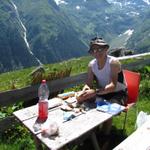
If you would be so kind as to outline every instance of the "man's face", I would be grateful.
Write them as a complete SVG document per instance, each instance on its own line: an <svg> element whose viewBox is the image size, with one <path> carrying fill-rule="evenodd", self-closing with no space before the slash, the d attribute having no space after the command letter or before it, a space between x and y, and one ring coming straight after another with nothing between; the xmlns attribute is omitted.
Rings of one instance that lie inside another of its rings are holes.
<svg viewBox="0 0 150 150"><path fill-rule="evenodd" d="M103 55L103 54L105 50L104 48L101 48L97 45L92 45L91 50L89 52L92 56L97 57Z"/></svg>

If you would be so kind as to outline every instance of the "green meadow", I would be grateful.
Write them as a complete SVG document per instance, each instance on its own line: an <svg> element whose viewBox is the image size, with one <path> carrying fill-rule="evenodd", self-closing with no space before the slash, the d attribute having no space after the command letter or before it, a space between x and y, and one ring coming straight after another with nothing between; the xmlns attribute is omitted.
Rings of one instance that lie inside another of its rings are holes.
<svg viewBox="0 0 150 150"><path fill-rule="evenodd" d="M34 142L31 135L27 129L22 126L18 124L13 128L7 129L6 131L2 132L0 132L0 150L29 150L34 150L35 148ZM32 78L29 74L37 67L31 67L33 68L29 68L21 70L10 72L4 73L0 75L0 91L4 91L9 90L16 88L21 88L29 85L32 84ZM121 131L123 124L124 116L125 114L123 113L113 118L113 122L112 135L116 137L117 138L112 138L112 143L111 141L110 149L117 145L120 142L125 138L131 134L136 128L135 129L135 124L137 115L135 110L134 108L130 110L129 110L127 118L126 129L126 130L123 135ZM142 111L146 112L150 115L150 91L149 93L150 87L150 65L148 65L141 68L136 68L134 71L140 72L141 74L140 90L139 97L137 104L137 108L138 112ZM61 63L51 64L44 65L45 73L46 74L48 74L54 72L62 71L66 68L70 67L71 69L71 75L79 74L87 71L87 68L88 62L93 58L89 57L80 57L82 58L77 58L62 62ZM11 106L13 107L4 108L0 107L0 119L12 114L12 113L14 109L19 106ZM86 143L78 146L77 145L73 147L73 150L87 149L88 150L89 148ZM121 63L128 63L128 61L125 61ZM75 90L77 90L77 87L75 87ZM19 108L21 107L20 105Z"/></svg>

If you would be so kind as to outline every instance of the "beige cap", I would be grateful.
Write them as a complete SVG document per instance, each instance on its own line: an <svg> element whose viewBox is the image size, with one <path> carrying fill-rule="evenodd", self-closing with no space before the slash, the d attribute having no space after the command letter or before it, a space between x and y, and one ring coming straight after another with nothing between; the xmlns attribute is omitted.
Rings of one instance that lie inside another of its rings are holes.
<svg viewBox="0 0 150 150"><path fill-rule="evenodd" d="M109 48L108 42L107 44L102 38L96 37L92 39L90 43L90 48L88 52L92 51L92 49L93 45L97 45L101 48L107 48L105 47Z"/></svg>

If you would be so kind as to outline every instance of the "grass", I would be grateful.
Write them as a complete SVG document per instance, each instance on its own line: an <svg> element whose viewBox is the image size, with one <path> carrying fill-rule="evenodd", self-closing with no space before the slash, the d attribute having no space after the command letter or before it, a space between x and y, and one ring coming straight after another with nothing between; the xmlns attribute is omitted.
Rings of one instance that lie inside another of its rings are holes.
<svg viewBox="0 0 150 150"><path fill-rule="evenodd" d="M13 143L4 143L4 142L0 144L0 150L35 150L35 146L33 141L29 135L28 137L27 137L23 139L18 140L18 139Z"/></svg>
<svg viewBox="0 0 150 150"><path fill-rule="evenodd" d="M35 146L32 138L27 129L22 126L18 125L13 129L9 129L3 133L0 133L0 150L29 150L34 150ZM111 149L118 144L125 138L131 134L135 129L135 125L136 117L135 109L131 109L128 113L126 128L126 134L122 135L121 133L122 125L123 125L124 113L121 113L121 115L114 117L113 122L112 137L112 141L110 145L110 149ZM0 75L0 90L9 90L14 83L17 88L23 87L31 83L28 75L31 73L34 68L33 66L32 68L24 69L20 71L11 72L5 73ZM150 70L150 66L145 66L145 67L139 70L137 70L141 72L142 77L141 79L139 100L137 104L138 112L142 111L146 112L150 115L150 105L149 101L150 93L149 95L150 83L150 75L149 77ZM62 63L46 65L44 66L47 72L48 72L52 70L56 70L62 68L62 66L72 66L72 75L75 74L81 73L86 71L87 65L91 57L85 57L77 59L73 59L69 61L65 61ZM90 150L91 148L90 142L88 138L84 144L76 146L71 150L84 150L82 149ZM14 82L13 84L11 83Z"/></svg>
<svg viewBox="0 0 150 150"><path fill-rule="evenodd" d="M35 67L31 67L31 68L24 69L16 71L4 73L0 74L0 91L4 91L9 90L16 88L20 88L25 87L29 85L31 85L32 78L31 77L29 74L35 69ZM46 74L53 72L54 72L61 70L65 70L63 69L72 67L71 74L71 75L78 74L82 72L86 72L87 68L87 63L88 65L89 60L91 60L91 57L83 57L76 59L72 59L68 61L64 61L59 63L54 64L50 64L44 65L44 67Z"/></svg>
<svg viewBox="0 0 150 150"><path fill-rule="evenodd" d="M8 72L0 74L0 91L4 91L9 90L16 88L20 88L25 87L29 85L31 85L32 78L31 77L29 74L35 69L35 67L31 67L31 68L24 69L16 71L10 72ZM44 65L44 68L47 74L50 72L52 72L60 70L64 70L64 68L72 68L71 73L71 75L79 74L83 72L86 72L87 70L88 62L93 58L90 56L86 56L84 57L76 58L65 61L58 63ZM137 61L136 59L128 59L126 60L122 60L121 62L122 64L126 64ZM150 55L146 56L144 56L139 59L141 59L150 58Z"/></svg>

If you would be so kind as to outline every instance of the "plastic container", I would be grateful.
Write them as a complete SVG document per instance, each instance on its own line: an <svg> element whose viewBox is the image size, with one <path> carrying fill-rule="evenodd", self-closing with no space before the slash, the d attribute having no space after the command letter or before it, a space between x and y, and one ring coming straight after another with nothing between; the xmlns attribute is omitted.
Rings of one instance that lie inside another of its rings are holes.
<svg viewBox="0 0 150 150"><path fill-rule="evenodd" d="M48 103L49 91L48 87L46 83L46 80L42 80L42 82L38 90L38 95L39 99L38 106L38 118L41 120L46 120L48 116Z"/></svg>

